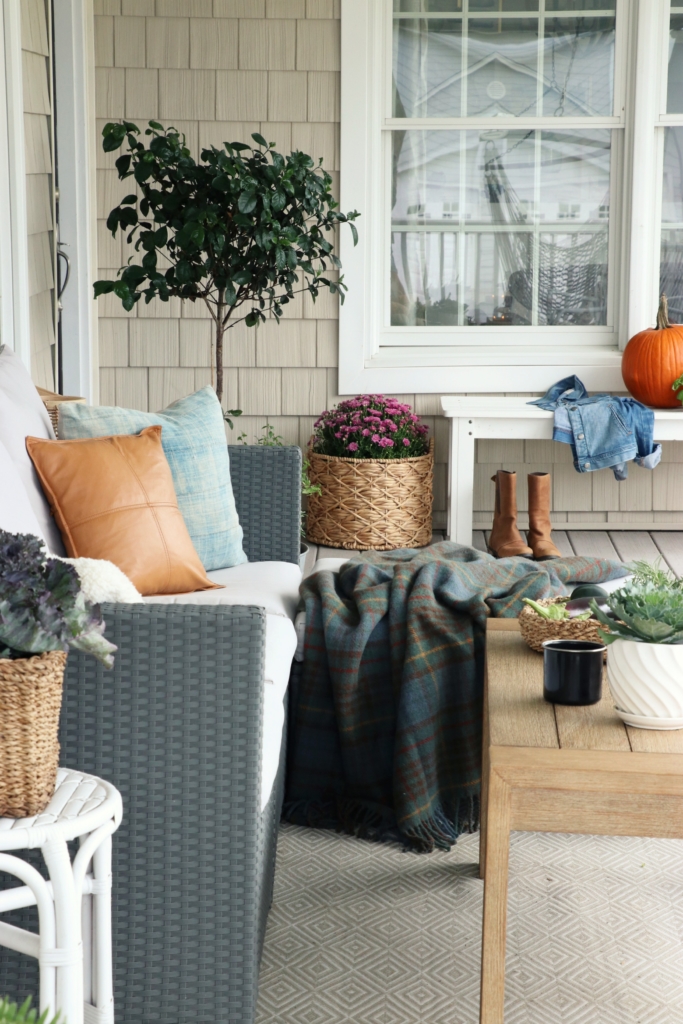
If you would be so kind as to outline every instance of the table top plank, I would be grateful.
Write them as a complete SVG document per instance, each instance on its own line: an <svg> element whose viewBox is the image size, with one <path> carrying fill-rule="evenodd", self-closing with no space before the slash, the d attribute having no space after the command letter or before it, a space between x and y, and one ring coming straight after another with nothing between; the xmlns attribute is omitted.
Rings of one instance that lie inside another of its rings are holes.
<svg viewBox="0 0 683 1024"><path fill-rule="evenodd" d="M559 749L559 743L553 707L542 699L542 675L539 689L538 661L539 655L527 646L517 629L494 629L487 632L488 699L490 742L492 746L511 746ZM512 623L517 620L498 620Z"/></svg>
<svg viewBox="0 0 683 1024"><path fill-rule="evenodd" d="M614 711L613 701L605 678L602 699L598 704L584 707L571 707L560 705L554 705L558 734L561 748L568 749L599 750L603 751L614 750L629 752L631 748L627 732L622 722Z"/></svg>
<svg viewBox="0 0 683 1024"><path fill-rule="evenodd" d="M652 730L627 727L627 731L632 750L640 752L653 753L674 753L683 754L683 730Z"/></svg>

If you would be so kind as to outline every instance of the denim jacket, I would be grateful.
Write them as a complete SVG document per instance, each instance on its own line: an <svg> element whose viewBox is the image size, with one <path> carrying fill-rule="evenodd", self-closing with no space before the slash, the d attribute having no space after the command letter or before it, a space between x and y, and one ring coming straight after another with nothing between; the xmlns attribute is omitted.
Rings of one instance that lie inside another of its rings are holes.
<svg viewBox="0 0 683 1024"><path fill-rule="evenodd" d="M581 473L612 467L616 480L627 479L627 462L633 459L643 468L654 469L661 459L661 445L653 442L654 422L654 411L634 399L602 394L589 396L582 382L574 375L555 383L542 398L528 403L555 413L553 440L571 444L575 469Z"/></svg>

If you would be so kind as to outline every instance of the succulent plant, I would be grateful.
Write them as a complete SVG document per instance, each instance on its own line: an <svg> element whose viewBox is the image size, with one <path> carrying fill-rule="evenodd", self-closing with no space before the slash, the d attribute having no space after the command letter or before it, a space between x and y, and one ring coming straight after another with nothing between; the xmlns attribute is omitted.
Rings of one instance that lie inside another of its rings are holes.
<svg viewBox="0 0 683 1024"><path fill-rule="evenodd" d="M48 1014L46 1010L39 1017L36 1008L31 1008L31 998L29 997L20 1005L5 998L0 998L0 1024L46 1024ZM60 1016L58 1015L52 1019L51 1024L56 1024Z"/></svg>
<svg viewBox="0 0 683 1024"><path fill-rule="evenodd" d="M78 574L72 566L56 558L48 557L40 540L33 535L13 534L0 530L0 658L18 659L45 652L73 648L93 655L108 668L112 667L115 648L104 636L104 626L99 607L86 601L82 593Z"/></svg>
<svg viewBox="0 0 683 1024"><path fill-rule="evenodd" d="M600 630L601 639L608 644L620 639L646 643L673 644L683 644L683 590L673 582L663 586L651 581L640 582L636 579L608 596L605 601L615 618L611 618L594 600L591 605L592 613L608 631Z"/></svg>

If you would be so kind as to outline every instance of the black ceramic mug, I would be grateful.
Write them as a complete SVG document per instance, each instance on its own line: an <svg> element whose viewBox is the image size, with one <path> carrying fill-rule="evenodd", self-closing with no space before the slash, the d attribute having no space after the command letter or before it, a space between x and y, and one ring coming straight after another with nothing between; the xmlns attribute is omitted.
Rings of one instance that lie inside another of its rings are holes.
<svg viewBox="0 0 683 1024"><path fill-rule="evenodd" d="M605 645L599 642L578 640L552 640L543 642L544 666L544 699L549 702L566 705L579 706L591 705L600 701L602 693L603 663L603 655L606 649Z"/></svg>

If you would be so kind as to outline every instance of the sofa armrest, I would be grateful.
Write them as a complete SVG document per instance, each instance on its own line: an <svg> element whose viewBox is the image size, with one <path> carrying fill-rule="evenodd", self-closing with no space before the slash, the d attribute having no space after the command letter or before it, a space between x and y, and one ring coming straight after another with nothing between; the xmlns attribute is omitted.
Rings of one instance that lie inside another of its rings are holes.
<svg viewBox="0 0 683 1024"><path fill-rule="evenodd" d="M261 893L268 849L260 803L265 634L265 612L261 607L105 604L106 637L118 645L113 671L106 671L93 658L71 651L67 663L60 731L61 763L111 780L123 794L124 822L114 837L113 886L113 931L117 1020L126 1024L155 1018L161 1021L233 1020L239 1024L253 1021L257 991Z"/></svg>
<svg viewBox="0 0 683 1024"><path fill-rule="evenodd" d="M301 539L301 477L302 451L296 446L274 447L253 445L229 446L231 478L238 515L244 532L244 549L249 561L282 561L298 563Z"/></svg>

